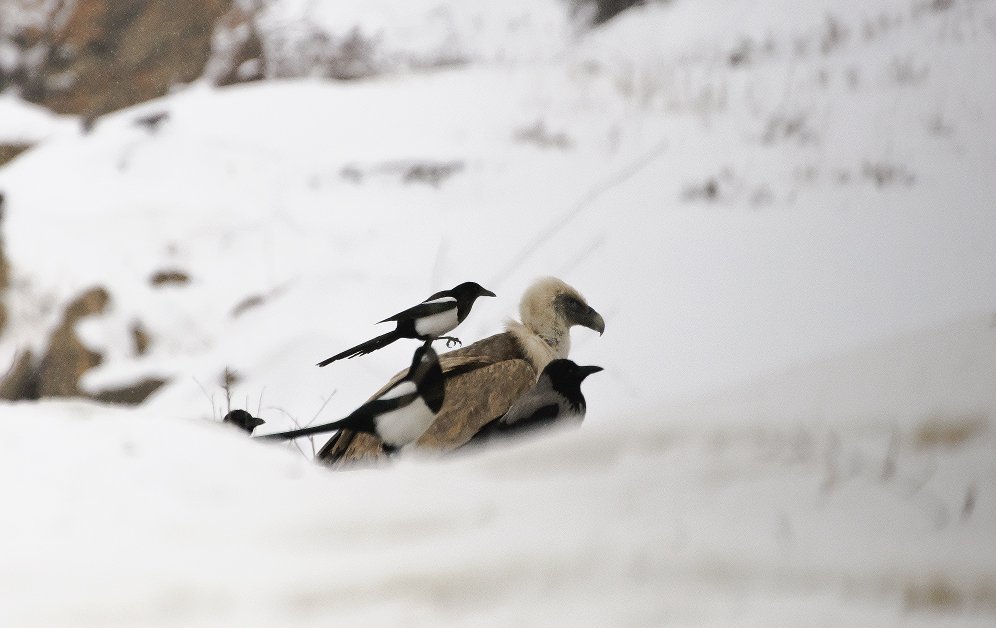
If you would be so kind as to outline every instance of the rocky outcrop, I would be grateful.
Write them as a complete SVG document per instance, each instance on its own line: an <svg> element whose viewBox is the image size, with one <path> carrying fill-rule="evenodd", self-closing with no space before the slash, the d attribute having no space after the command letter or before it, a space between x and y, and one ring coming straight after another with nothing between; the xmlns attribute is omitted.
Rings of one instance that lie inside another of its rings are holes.
<svg viewBox="0 0 996 628"><path fill-rule="evenodd" d="M48 348L38 368L38 388L37 393L39 397L71 397L84 395L78 386L79 379L87 370L100 364L102 360L102 355L89 349L75 335L75 325L82 318L103 312L109 300L109 295L104 288L98 287L86 291L66 308L61 325L52 333Z"/></svg>
<svg viewBox="0 0 996 628"><path fill-rule="evenodd" d="M434 67L466 62L468 51L447 49L449 40L441 41L439 53L402 49L382 50L379 34L362 32L358 26L333 33L303 17L261 27L260 16L273 2L236 2L232 0L53 0L43 3L30 0L0 0L0 91L14 85L26 99L60 113L82 115L87 125L103 114L164 95L172 86L189 83L202 77L221 86L267 78L318 76L340 80L354 79L406 67ZM644 0L566 0L565 5L581 28L597 26ZM3 24L4 16L30 14L35 17L20 24ZM425 18L429 26L436 17Z"/></svg>
<svg viewBox="0 0 996 628"><path fill-rule="evenodd" d="M0 143L0 167L12 160L20 154L30 148L31 144L15 143Z"/></svg>
<svg viewBox="0 0 996 628"><path fill-rule="evenodd" d="M48 346L42 358L36 361L30 349L20 354L0 384L0 399L13 400L28 400L46 397L83 397L112 403L139 404L166 382L156 378L150 378L134 384L101 391L91 394L79 388L79 381L84 373L102 362L102 355L87 348L76 335L75 326L82 318L102 313L109 301L109 295L103 287L95 287L85 292L67 306L60 325L52 332Z"/></svg>
<svg viewBox="0 0 996 628"><path fill-rule="evenodd" d="M200 77L209 58L215 25L231 8L232 0L78 0L70 5L62 2L43 28L27 28L16 34L11 41L21 50L22 63L7 72L6 82L18 84L24 98L60 113L81 114L90 118L166 94L173 85L188 83Z"/></svg>
<svg viewBox="0 0 996 628"><path fill-rule="evenodd" d="M0 296L4 295L9 285L10 271L10 266L6 257L6 253L3 239L0 235ZM0 335L6 329L8 314L5 302L0 301ZM2 222L5 208L5 194L0 190L0 222Z"/></svg>

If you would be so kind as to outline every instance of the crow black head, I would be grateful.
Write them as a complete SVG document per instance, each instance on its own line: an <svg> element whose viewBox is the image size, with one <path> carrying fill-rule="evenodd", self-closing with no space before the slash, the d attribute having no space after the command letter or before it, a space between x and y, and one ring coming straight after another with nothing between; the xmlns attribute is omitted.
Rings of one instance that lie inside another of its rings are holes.
<svg viewBox="0 0 996 628"><path fill-rule="evenodd" d="M230 412L224 417L223 422L232 424L250 433L251 434L256 427L265 423L262 419L255 417L245 410L238 409Z"/></svg>

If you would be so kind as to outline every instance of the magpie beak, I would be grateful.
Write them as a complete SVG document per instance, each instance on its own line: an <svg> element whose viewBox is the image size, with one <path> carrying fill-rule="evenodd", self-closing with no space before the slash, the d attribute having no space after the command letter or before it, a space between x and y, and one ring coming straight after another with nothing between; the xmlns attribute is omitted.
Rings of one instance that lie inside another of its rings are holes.
<svg viewBox="0 0 996 628"><path fill-rule="evenodd" d="M588 375L604 370L598 366L580 366L568 359L557 359L550 362L544 369L534 387L514 403L505 414L485 424L466 444L472 446L507 437L522 434L564 421L581 422L586 414L586 403L579 386Z"/></svg>
<svg viewBox="0 0 996 628"><path fill-rule="evenodd" d="M230 411L223 419L223 422L231 424L250 433L251 434L256 427L265 423L262 419L255 417L245 410L238 409Z"/></svg>
<svg viewBox="0 0 996 628"><path fill-rule="evenodd" d="M494 293L473 282L465 282L451 289L435 293L421 303L379 322L396 322L396 329L340 353L318 363L318 367L323 367L336 360L364 355L384 347L402 338L408 338L429 341L437 339L447 339L447 346L461 342L457 338L444 335L458 326L467 316L477 298L484 296L495 297Z"/></svg>
<svg viewBox="0 0 996 628"><path fill-rule="evenodd" d="M437 355L431 346L431 341L427 341L414 352L412 363L406 376L343 419L331 423L255 437L260 439L287 440L308 435L345 429L371 434L380 438L387 453L391 453L420 437L433 422L444 401L444 379Z"/></svg>

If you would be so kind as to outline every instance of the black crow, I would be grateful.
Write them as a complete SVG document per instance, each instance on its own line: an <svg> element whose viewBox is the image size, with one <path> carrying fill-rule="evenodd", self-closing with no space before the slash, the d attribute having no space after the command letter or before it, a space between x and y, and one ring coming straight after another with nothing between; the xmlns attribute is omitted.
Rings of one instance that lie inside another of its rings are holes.
<svg viewBox="0 0 996 628"><path fill-rule="evenodd" d="M230 411L223 419L223 422L231 424L244 430L251 434L256 427L265 423L262 419L255 417L245 410L238 409Z"/></svg>

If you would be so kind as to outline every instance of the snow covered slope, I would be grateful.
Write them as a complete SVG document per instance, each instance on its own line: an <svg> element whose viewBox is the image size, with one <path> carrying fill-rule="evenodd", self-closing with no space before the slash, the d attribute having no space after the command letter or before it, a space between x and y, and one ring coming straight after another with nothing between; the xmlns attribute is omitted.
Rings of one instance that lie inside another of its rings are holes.
<svg viewBox="0 0 996 628"><path fill-rule="evenodd" d="M539 62L487 63L345 83L293 79L214 90L200 86L100 119L90 134L65 125L0 171L5 251L12 265L8 328L0 339L0 362L29 346L41 352L67 301L94 284L112 294L109 311L78 324L79 337L106 357L82 382L91 391L159 375L170 382L137 410L70 402L8 405L0 409L5 476L2 501L23 516L4 523L3 611L17 624L304 625L363 620L372 625L812 625L990 625L995 614L993 434L996 286L996 83L988 68L996 50L996 4L990 0L773 3L766 0L684 0L633 9ZM402 461L386 469L334 474L310 466L305 455L249 442L213 424L228 406L218 380L227 367L238 374L231 401L267 419L266 430L342 417L409 362L412 346L403 344L319 370L313 364L380 331L373 323L461 280L475 280L494 292L457 331L465 343L497 332L534 276L555 274L577 287L606 319L605 336L575 330L572 358L607 368L584 384L590 413L584 429L476 458ZM154 284L154 273L175 270L190 276L187 283ZM139 325L150 337L148 352L136 353L132 330ZM161 111L169 115L158 125L136 123Z"/></svg>
<svg viewBox="0 0 996 628"><path fill-rule="evenodd" d="M996 606L993 584L996 473L993 432L986 423L754 422L747 426L704 426L696 419L657 410L476 455L442 460L405 459L386 468L334 473L315 467L296 451L248 441L236 430L202 421L172 419L148 410L122 411L80 402L49 402L0 408L3 519L0 620L6 625L84 626L93 625L313 625L354 622L370 626L639 625L772 626L991 625Z"/></svg>

